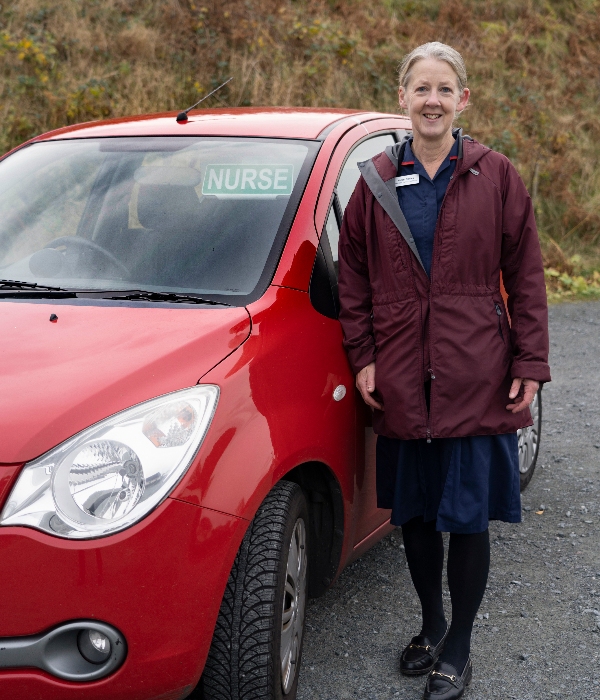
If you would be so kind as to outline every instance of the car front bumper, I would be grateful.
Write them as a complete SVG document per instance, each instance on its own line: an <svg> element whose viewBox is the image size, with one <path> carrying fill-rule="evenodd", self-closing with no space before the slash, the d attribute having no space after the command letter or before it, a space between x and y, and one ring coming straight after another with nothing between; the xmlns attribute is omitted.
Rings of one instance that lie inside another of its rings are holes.
<svg viewBox="0 0 600 700"><path fill-rule="evenodd" d="M149 516L130 529L106 538L82 541L59 539L25 527L0 528L0 650L2 639L36 635L70 621L94 620L116 627L126 639L127 655L119 669L100 681L74 682L62 680L38 669L4 669L0 671L0 697L21 700L175 700L187 695L198 680L206 659L229 570L247 526L245 520L169 498Z"/></svg>

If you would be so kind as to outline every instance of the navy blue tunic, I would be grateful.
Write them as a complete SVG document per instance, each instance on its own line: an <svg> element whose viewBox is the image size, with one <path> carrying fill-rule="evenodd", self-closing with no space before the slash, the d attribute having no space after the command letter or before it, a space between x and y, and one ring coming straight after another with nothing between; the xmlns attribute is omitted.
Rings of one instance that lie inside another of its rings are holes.
<svg viewBox="0 0 600 700"><path fill-rule="evenodd" d="M448 185L455 168L458 150L458 145L456 141L440 167L432 181L423 166L413 154L410 141L406 143L402 162L399 165L399 176L419 175L419 183L415 185L408 185L396 187L399 203L407 221L423 264L428 275L430 274L435 229L437 220Z"/></svg>
<svg viewBox="0 0 600 700"><path fill-rule="evenodd" d="M392 510L391 523L398 526L417 516L422 516L426 522L436 520L436 530L467 534L487 530L490 519L516 523L521 521L520 487L517 433L506 434L434 439L429 443L425 439L405 440L377 436L377 494L379 507ZM399 185L397 189L399 203L408 223L426 271L430 275L435 228L447 187L454 171L457 157L457 142L453 146L432 180L411 150L411 142L407 142L399 169L398 176L419 175L419 184ZM425 385L424 390L429 409L429 387Z"/></svg>

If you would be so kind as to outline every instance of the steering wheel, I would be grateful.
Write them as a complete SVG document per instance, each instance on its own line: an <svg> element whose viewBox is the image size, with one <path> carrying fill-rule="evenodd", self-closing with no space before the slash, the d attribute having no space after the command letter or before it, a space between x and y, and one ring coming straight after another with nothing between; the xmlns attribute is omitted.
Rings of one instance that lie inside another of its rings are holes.
<svg viewBox="0 0 600 700"><path fill-rule="evenodd" d="M128 278L131 274L129 269L111 253L99 245L87 239L73 236L64 236L56 239L47 244L44 248L57 248L61 246L80 248L92 250L101 254L107 260L117 268Z"/></svg>

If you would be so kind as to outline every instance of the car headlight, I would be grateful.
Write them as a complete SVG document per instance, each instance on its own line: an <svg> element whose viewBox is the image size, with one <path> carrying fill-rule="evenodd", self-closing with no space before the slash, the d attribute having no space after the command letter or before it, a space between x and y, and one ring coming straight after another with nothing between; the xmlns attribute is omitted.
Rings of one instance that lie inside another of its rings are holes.
<svg viewBox="0 0 600 700"><path fill-rule="evenodd" d="M165 499L189 467L205 436L215 411L220 389L213 385L199 385L150 400L118 413L91 426L24 466L0 515L0 526L20 525L32 527L60 537L77 539L101 537L125 529L144 517Z"/></svg>

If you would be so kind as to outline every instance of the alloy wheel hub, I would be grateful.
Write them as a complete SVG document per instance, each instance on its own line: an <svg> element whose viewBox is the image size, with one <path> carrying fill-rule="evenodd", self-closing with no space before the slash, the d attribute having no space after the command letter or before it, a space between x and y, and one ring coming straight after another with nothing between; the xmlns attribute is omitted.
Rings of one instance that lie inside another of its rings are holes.
<svg viewBox="0 0 600 700"><path fill-rule="evenodd" d="M518 430L519 470L522 474L527 473L535 456L539 439L539 405L537 393L530 407L530 409L534 425Z"/></svg>
<svg viewBox="0 0 600 700"><path fill-rule="evenodd" d="M281 675L282 689L285 696L290 690L296 677L303 631L306 595L306 574L307 570L306 551L306 528L303 519L299 518L296 522L290 544L287 563L283 601L280 655L281 663Z"/></svg>

